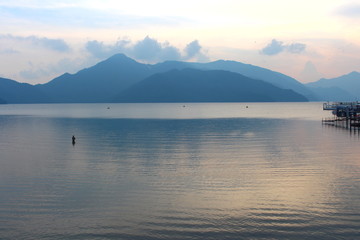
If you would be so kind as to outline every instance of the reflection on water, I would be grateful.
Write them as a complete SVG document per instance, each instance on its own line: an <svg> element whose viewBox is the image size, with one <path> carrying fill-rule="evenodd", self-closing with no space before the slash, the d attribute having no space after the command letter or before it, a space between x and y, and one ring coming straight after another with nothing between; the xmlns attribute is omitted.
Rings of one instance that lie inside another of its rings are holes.
<svg viewBox="0 0 360 240"><path fill-rule="evenodd" d="M199 119L127 119L55 118L19 116L0 116L0 239L245 239L359 239L360 214L359 149L359 138L350 136L348 132L322 126L320 121L263 118ZM76 135L76 144L72 146L71 135Z"/></svg>

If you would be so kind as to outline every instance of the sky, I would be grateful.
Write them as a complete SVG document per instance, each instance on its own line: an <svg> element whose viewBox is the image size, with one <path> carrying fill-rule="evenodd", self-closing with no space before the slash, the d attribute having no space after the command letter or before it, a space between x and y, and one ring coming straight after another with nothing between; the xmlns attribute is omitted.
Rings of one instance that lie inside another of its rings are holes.
<svg viewBox="0 0 360 240"><path fill-rule="evenodd" d="M207 62L221 59L237 61L270 69L290 76L304 83L315 81L321 78L333 78L355 71L360 71L360 0L250 0L151 0L19 0L0 0L0 77L8 78L18 81L32 84L45 83L66 72L75 73L84 68L89 67L117 53L123 53L139 62L151 64L168 60Z"/></svg>

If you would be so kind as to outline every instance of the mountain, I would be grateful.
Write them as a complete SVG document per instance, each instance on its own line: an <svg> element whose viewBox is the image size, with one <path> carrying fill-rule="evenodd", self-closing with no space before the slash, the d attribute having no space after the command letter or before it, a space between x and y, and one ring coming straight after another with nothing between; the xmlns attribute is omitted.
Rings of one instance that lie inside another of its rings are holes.
<svg viewBox="0 0 360 240"><path fill-rule="evenodd" d="M305 85L310 88L310 89L321 97L321 100L338 101L354 101L359 100L360 96L360 73L355 71L350 73L336 78L328 79L323 78L315 82L309 83ZM324 99L323 92L327 92L328 99Z"/></svg>
<svg viewBox="0 0 360 240"><path fill-rule="evenodd" d="M115 102L262 102L285 101L308 101L305 97L291 90L286 90L279 88L260 80L255 80L239 74L227 71L219 70L210 70L185 69L181 70L173 70L163 73L155 74L123 91L115 98Z"/></svg>
<svg viewBox="0 0 360 240"><path fill-rule="evenodd" d="M16 81L9 79L4 78L0 78L0 95L3 100L4 101L8 103L39 103L48 102L50 101L49 97L32 85L25 83L20 83Z"/></svg>
<svg viewBox="0 0 360 240"><path fill-rule="evenodd" d="M92 67L82 70L75 74L66 73L45 84L36 85L37 88L51 96L53 101L66 103L75 102L108 102L118 93L126 88L152 74L148 65L139 63L132 59L122 54L116 54L108 59L99 63Z"/></svg>
<svg viewBox="0 0 360 240"><path fill-rule="evenodd" d="M163 73L175 69L179 69L191 68L207 70L224 70L239 73L248 77L265 81L285 89L291 89L313 100L312 93L305 87L294 79L282 74L258 67L233 61L224 61L222 60L209 63L192 63L176 61L168 61L152 65L140 63L122 54L116 54L108 59L99 63L92 67L82 70L75 74L66 73L45 84L36 85L37 88L52 97L52 102L110 102L117 94L136 83L156 73Z"/></svg>
<svg viewBox="0 0 360 240"><path fill-rule="evenodd" d="M4 99L0 98L0 104L6 104L7 103Z"/></svg>
<svg viewBox="0 0 360 240"><path fill-rule="evenodd" d="M153 65L154 71L158 72L162 72L167 71L173 69L177 69L192 68L204 70L223 70L238 73L253 79L262 80L284 89L290 89L301 94L305 96L310 100L318 100L313 92L301 83L295 79L281 73L249 64L245 64L240 62L233 61L219 60L214 62L204 63L197 63L172 61L168 61L160 63Z"/></svg>
<svg viewBox="0 0 360 240"><path fill-rule="evenodd" d="M307 88L303 84L299 82L295 79L288 76L284 74L249 64L245 64L240 62L232 61L219 60L213 62L201 64L195 62L194 65L198 65L200 69L224 70L233 72L241 74L250 78L261 80L272 84L275 86L285 89L290 89L303 95L310 100L317 100L314 94Z"/></svg>
<svg viewBox="0 0 360 240"><path fill-rule="evenodd" d="M316 95L319 100L326 101L339 101L337 102L344 101L355 101L357 98L353 95L341 88L337 87L310 87L311 89Z"/></svg>

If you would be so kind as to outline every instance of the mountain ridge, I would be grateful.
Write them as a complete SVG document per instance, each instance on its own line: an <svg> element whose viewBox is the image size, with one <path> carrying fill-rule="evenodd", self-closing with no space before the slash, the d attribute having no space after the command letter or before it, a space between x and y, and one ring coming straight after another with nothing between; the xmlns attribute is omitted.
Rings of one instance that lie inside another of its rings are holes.
<svg viewBox="0 0 360 240"><path fill-rule="evenodd" d="M259 80L255 80L239 74L228 71L220 70L202 70L188 68L180 70L174 69L164 73L158 73L151 76L123 91L115 100L115 102L263 102L286 101L308 101L305 97L291 90L287 90L281 89L263 81Z"/></svg>
<svg viewBox="0 0 360 240"><path fill-rule="evenodd" d="M175 69L194 68L199 69L212 70L212 64L216 64L216 62L204 63L197 63L174 61L167 61L155 64L146 64L140 63L130 58L123 54L116 54L111 57L89 68L84 69L74 74L64 74L45 84L39 85L37 87L52 97L54 102L111 102L116 95L135 84L152 75L158 73L166 72ZM271 78L275 78L280 74L270 70L266 70L259 67L252 66L249 71L255 71L261 69L271 75L276 75ZM285 81L297 81L289 77ZM267 81L266 76L263 76L262 80ZM230 70L234 71L234 66ZM232 63L238 63L233 61Z"/></svg>
<svg viewBox="0 0 360 240"><path fill-rule="evenodd" d="M74 74L66 73L44 84L39 84L35 86L54 98L54 102L107 102L111 99L110 96L116 94L120 91L131 85L135 82L140 80L147 76L147 67L145 64L141 64L132 59L127 57L123 54L117 54L103 61L102 61L91 67L83 69ZM120 61L123 64L119 64Z"/></svg>
<svg viewBox="0 0 360 240"><path fill-rule="evenodd" d="M7 103L37 103L50 102L50 98L44 93L41 91L37 90L34 86L27 83L20 83L14 80L5 78L0 78L0 95L3 101Z"/></svg>
<svg viewBox="0 0 360 240"><path fill-rule="evenodd" d="M324 99L324 95L328 97L332 96L331 101L355 101L359 100L360 94L360 73L356 71L353 71L349 73L338 77L328 79L324 78L320 79L317 81L305 84L310 89L321 97L321 100L330 100L328 99Z"/></svg>
<svg viewBox="0 0 360 240"><path fill-rule="evenodd" d="M204 63L173 61L169 61L153 64L147 64L141 63L122 54L115 54L109 58L99 62L93 66L81 70L73 74L65 73L57 77L46 83L34 85L19 83L13 80L12 85L4 84L5 79L0 86L0 97L5 101L9 103L81 103L112 102L114 98L127 89L155 74L168 72L174 69L180 70L189 68L206 71L219 70L235 73L255 80L260 80L281 88L291 90L304 96L311 101L318 100L325 100L330 101L344 98L346 96L351 99L360 94L360 85L358 89L350 86L350 91L356 89L352 94L342 86L317 87L310 84L306 85L299 82L295 79L281 73L249 64L227 60L220 60ZM358 72L353 72L347 75L353 78L359 74ZM321 79L320 83L329 79Z"/></svg>

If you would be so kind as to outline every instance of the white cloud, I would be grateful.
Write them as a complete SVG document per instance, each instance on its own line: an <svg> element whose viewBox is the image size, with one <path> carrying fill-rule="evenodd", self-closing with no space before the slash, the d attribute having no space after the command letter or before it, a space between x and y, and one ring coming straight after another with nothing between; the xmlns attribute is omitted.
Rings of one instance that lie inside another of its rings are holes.
<svg viewBox="0 0 360 240"><path fill-rule="evenodd" d="M270 55L268 56L280 54L282 52L287 52L295 54L299 54L305 51L306 47L306 44L300 43L285 44L281 41L279 41L275 39L273 39L268 45L263 48L260 52L265 55Z"/></svg>
<svg viewBox="0 0 360 240"><path fill-rule="evenodd" d="M265 47L261 50L261 54L262 53L266 55L275 55L280 53L285 50L283 49L285 48L282 41L278 41L275 39L273 39L271 43L270 43Z"/></svg>
<svg viewBox="0 0 360 240"><path fill-rule="evenodd" d="M192 43L187 44L186 48L184 50L186 54L185 58L187 59L191 59L192 58L201 51L201 47L202 48L199 43L198 40L195 40L191 42Z"/></svg>
<svg viewBox="0 0 360 240"><path fill-rule="evenodd" d="M123 53L137 60L148 62L157 62L169 60L187 60L200 58L203 59L206 55L202 52L202 48L197 40L191 42L182 50L172 45L168 42L161 42L153 38L147 36L142 40L135 42L124 39L118 41L114 44L105 44L96 40L87 42L85 48L90 53L95 57L99 59L103 59L111 56L117 53Z"/></svg>
<svg viewBox="0 0 360 240"><path fill-rule="evenodd" d="M105 43L98 40L94 40L70 45L65 40L53 38L30 36L0 35L0 60L2 64L0 71L3 75L18 81L23 81L34 84L47 82L60 75L66 72L74 73L86 67L89 67L117 53L123 53L136 60L149 63L155 63L170 60L201 60L206 59L205 53L198 41L191 41L183 50L166 41L162 42L158 40L147 36L143 40L133 41L125 38L120 39L113 43Z"/></svg>

